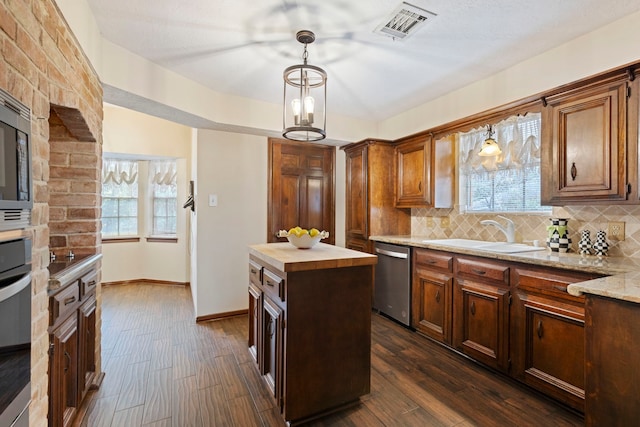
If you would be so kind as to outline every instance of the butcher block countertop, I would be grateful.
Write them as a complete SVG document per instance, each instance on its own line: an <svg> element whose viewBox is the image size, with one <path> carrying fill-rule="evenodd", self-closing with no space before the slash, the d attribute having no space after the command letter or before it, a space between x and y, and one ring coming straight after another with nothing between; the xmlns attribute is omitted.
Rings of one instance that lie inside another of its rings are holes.
<svg viewBox="0 0 640 427"><path fill-rule="evenodd" d="M339 268L373 265L377 264L377 256L332 245L321 243L316 244L313 248L307 249L299 249L288 242L258 244L249 246L249 254L269 264L283 272L289 272Z"/></svg>

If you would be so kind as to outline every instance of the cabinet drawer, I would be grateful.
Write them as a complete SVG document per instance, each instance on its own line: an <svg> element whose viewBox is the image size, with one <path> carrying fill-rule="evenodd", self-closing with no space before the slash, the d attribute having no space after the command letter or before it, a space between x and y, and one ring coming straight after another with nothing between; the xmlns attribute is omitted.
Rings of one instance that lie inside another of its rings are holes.
<svg viewBox="0 0 640 427"><path fill-rule="evenodd" d="M569 274L561 272L549 271L542 271L531 269L516 268L514 271L514 283L518 289L528 292L552 296L568 300L581 302L585 300L584 296L574 296L567 293L567 286L570 284L593 279L600 276L581 273L575 273Z"/></svg>
<svg viewBox="0 0 640 427"><path fill-rule="evenodd" d="M57 321L65 318L77 308L79 300L79 288L77 280L61 291L49 298L50 310L50 325L54 325Z"/></svg>
<svg viewBox="0 0 640 427"><path fill-rule="evenodd" d="M285 280L279 276L265 268L263 271L263 287L267 294L276 300L285 301Z"/></svg>
<svg viewBox="0 0 640 427"><path fill-rule="evenodd" d="M456 258L456 270L459 275L463 275L470 278L486 280L503 284L508 285L509 281L509 267L505 265L491 263L477 260L461 258Z"/></svg>
<svg viewBox="0 0 640 427"><path fill-rule="evenodd" d="M453 270L453 255L422 249L414 249L415 257L415 264L420 265L431 268L443 270L449 272Z"/></svg>
<svg viewBox="0 0 640 427"><path fill-rule="evenodd" d="M81 298L85 299L83 298L88 294L94 291L97 285L97 271L93 270L80 278L80 286Z"/></svg>
<svg viewBox="0 0 640 427"><path fill-rule="evenodd" d="M250 282L258 286L260 286L262 281L262 266L250 260L249 263L249 272Z"/></svg>

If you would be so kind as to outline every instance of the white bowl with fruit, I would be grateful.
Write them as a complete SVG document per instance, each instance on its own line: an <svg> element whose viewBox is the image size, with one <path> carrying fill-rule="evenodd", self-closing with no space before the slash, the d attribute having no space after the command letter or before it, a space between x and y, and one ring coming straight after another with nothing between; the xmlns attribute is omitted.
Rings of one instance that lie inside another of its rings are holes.
<svg viewBox="0 0 640 427"><path fill-rule="evenodd" d="M325 231L320 231L315 228L308 230L298 226L288 230L280 230L278 233L278 237L286 237L291 244L300 249L307 249L311 248L315 245L322 239L329 237L329 233Z"/></svg>

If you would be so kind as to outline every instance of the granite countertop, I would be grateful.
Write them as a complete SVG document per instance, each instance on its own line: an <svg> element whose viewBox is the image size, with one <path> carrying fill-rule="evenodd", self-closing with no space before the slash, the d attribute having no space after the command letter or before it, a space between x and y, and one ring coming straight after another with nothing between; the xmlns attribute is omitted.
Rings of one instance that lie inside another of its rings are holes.
<svg viewBox="0 0 640 427"><path fill-rule="evenodd" d="M249 254L263 261L284 272L288 272L350 267L370 265L375 265L377 262L377 256L332 245L321 243L316 244L313 248L307 249L299 249L287 242L282 242L278 243L259 244L249 246Z"/></svg>
<svg viewBox="0 0 640 427"><path fill-rule="evenodd" d="M96 262L102 258L102 254L94 254L92 255L80 255L76 256L72 259L68 258L64 258L58 261L55 261L49 264L48 269L50 275L48 285L48 292L51 293L60 289L77 279L83 274L91 270Z"/></svg>
<svg viewBox="0 0 640 427"><path fill-rule="evenodd" d="M587 256L571 253L564 253L552 252L547 249L538 251L514 253L510 254L491 252L476 249L460 248L423 242L429 238L418 236L371 236L370 240L401 245L439 250L488 258L550 267L605 275L605 277L569 285L566 290L573 295L581 295L586 293L604 296L622 300L640 303L640 259L621 257L605 257Z"/></svg>

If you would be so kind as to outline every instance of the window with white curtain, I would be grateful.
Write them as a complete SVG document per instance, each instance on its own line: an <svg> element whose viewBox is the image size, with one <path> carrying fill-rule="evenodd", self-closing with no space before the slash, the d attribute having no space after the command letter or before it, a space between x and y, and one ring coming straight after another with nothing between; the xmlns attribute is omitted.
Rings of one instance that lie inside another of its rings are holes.
<svg viewBox="0 0 640 427"><path fill-rule="evenodd" d="M138 235L138 162L134 160L113 159L105 158L103 160L102 179L102 237L113 237L134 236Z"/></svg>
<svg viewBox="0 0 640 427"><path fill-rule="evenodd" d="M151 236L176 236L177 204L177 166L175 160L158 160L149 162L149 171L150 191L152 203L152 219Z"/></svg>
<svg viewBox="0 0 640 427"><path fill-rule="evenodd" d="M494 137L503 152L499 156L483 157L478 155L484 141L488 135L486 127L474 129L469 132L458 134L459 160L459 188L461 211L466 212L550 212L550 207L540 205L540 151L541 113L530 113L524 116L513 116L492 126L495 133Z"/></svg>

